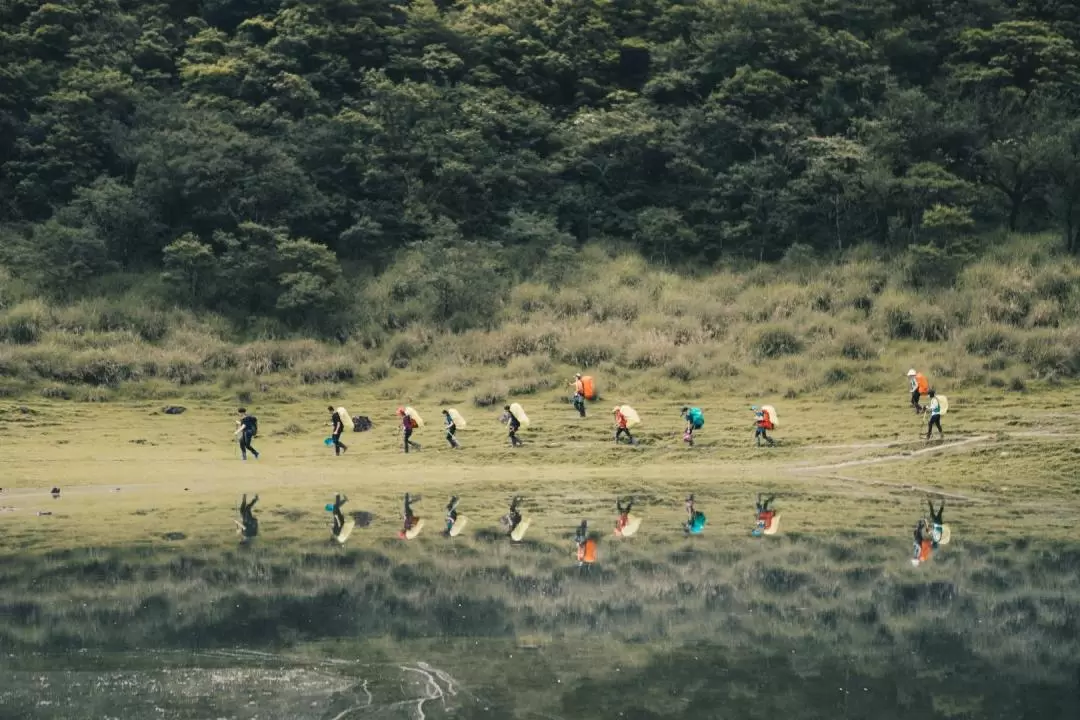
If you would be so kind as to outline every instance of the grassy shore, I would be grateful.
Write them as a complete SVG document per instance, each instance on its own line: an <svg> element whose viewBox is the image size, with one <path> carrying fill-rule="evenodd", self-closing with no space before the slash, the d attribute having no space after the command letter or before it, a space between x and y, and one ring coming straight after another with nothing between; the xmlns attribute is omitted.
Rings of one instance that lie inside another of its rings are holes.
<svg viewBox="0 0 1080 720"><path fill-rule="evenodd" d="M321 394L293 403L252 398L260 423L261 460L242 463L232 442L231 396L174 398L190 408L180 416L161 415L159 403L81 404L36 400L0 406L5 481L3 522L2 645L18 651L3 662L9 706L30 708L28 671L91 673L108 697L106 678L153 686L146 673L177 666L193 680L215 668L252 674L253 688L284 668L320 666L335 682L273 702L260 718L315 697L311 717L330 717L367 700L359 687L389 687L401 673L421 683L404 695L423 699L430 687L419 670L400 670L405 660L429 662L470 692L425 703L428 718L442 702L468 716L601 717L612 707L634 717L718 716L720 706L754 717L781 712L804 718L843 711L896 718L914 709L933 717L1071 717L1080 634L1080 552L1072 519L1080 515L1080 491L1074 479L1080 421L1075 387L1036 387L1023 394L986 387L953 392L945 443L925 443L902 390L846 401L772 398L784 420L777 448L754 448L746 399L720 394L699 399L708 419L697 448L686 448L677 440L679 400L629 397L645 419L639 447L614 446L606 400L582 422L557 391L539 392L523 401L534 423L521 450L508 449L494 408L469 408L467 391L418 393L412 402L433 422L444 399L465 408L464 451L446 450L436 426L419 432L423 452L400 454L392 412L398 401L378 385L343 397L352 412L372 415L375 430L345 435L351 450L338 459L322 443L326 418ZM955 539L925 567L908 565L911 529L928 495L944 498ZM356 530L345 549L330 545L326 503L337 489L350 494L349 509L374 512L373 525ZM496 534L497 519L513 493L522 493L533 525L526 542L514 547ZM241 492L260 493L261 536L252 547L238 547L231 522ZM777 492L783 532L775 538L750 539L753 496L759 491ZM634 495L646 524L636 538L620 542L610 535L616 494ZM577 569L570 537L582 518L603 534L599 565ZM430 523L417 541L396 539L401 493L422 493L415 510ZM692 490L710 519L705 536L686 540L679 529L682 497ZM442 504L457 493L471 526L453 542L438 536ZM375 702L378 717L416 717L409 702L388 691ZM243 717L247 694L202 698L224 715ZM183 708L194 702L175 689L158 700ZM52 715L36 706L31 717L65 717L59 689Z"/></svg>

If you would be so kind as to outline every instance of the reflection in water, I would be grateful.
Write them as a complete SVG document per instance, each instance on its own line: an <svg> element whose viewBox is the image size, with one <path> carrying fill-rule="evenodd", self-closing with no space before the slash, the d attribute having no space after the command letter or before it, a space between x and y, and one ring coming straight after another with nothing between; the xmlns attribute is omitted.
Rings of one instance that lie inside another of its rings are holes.
<svg viewBox="0 0 1080 720"><path fill-rule="evenodd" d="M405 559L374 551L285 554L268 550L208 555L67 551L44 558L8 556L0 564L0 718L317 718L638 718L852 718L942 720L1075 720L1080 717L1080 553L1073 547L955 547L928 567L912 573L903 551L875 538L817 539L790 535L778 542L741 548L619 546L594 567L578 568L565 548L544 546L434 549L428 560Z"/></svg>

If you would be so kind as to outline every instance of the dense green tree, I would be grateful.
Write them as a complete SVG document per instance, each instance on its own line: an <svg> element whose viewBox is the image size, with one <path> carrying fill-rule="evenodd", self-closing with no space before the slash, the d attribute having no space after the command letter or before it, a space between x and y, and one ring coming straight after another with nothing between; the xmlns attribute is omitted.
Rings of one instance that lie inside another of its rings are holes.
<svg viewBox="0 0 1080 720"><path fill-rule="evenodd" d="M457 328L484 322L508 272L558 281L580 242L598 239L631 244L658 262L702 264L730 255L772 260L805 252L836 253L865 241L920 263L963 255L942 239L997 227L1059 230L1065 248L1080 253L1080 19L1077 0L197 0L72 0L61 4L13 0L0 4L0 251L23 281L69 296L92 290L95 276L116 270L164 272L175 301L290 325L339 329L346 284L360 285L387 271L408 293L389 310L390 324L421 321ZM504 274L494 286L477 278L492 271Z"/></svg>

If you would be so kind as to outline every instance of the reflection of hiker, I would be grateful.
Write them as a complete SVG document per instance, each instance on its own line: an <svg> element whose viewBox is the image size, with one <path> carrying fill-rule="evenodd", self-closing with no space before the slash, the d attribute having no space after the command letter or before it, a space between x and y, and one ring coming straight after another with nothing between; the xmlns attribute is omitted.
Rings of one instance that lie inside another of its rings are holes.
<svg viewBox="0 0 1080 720"><path fill-rule="evenodd" d="M522 516L518 508L521 498L515 495L510 505L509 512L502 519L504 526L508 528L508 534L512 534L522 521Z"/></svg>
<svg viewBox="0 0 1080 720"><path fill-rule="evenodd" d="M628 418L625 416L620 407L615 407L613 411L615 418L616 426L615 439L616 445L619 441L621 436L625 434L628 440L633 445L637 443L631 434L628 427Z"/></svg>
<svg viewBox="0 0 1080 720"><path fill-rule="evenodd" d="M458 516L457 507L459 500L458 496L452 496L446 507L446 526L444 531L444 535L448 536L457 520Z"/></svg>
<svg viewBox="0 0 1080 720"><path fill-rule="evenodd" d="M774 428L773 420L767 409L755 406L751 408L755 415L755 438L757 446L761 446L762 438L766 441L769 446L775 445L775 441L767 436L767 431Z"/></svg>
<svg viewBox="0 0 1080 720"><path fill-rule="evenodd" d="M347 446L340 442L340 438L345 429L344 422L344 418L341 417L340 413L331 406L328 406L331 416L331 423L333 428L332 433L333 444L335 449L335 455L339 455L347 450Z"/></svg>
<svg viewBox="0 0 1080 720"><path fill-rule="evenodd" d="M929 387L927 378L913 368L909 370L908 375L911 393L911 405L916 414L922 414L926 409L920 405L920 397L928 392Z"/></svg>
<svg viewBox="0 0 1080 720"><path fill-rule="evenodd" d="M913 551L912 564L917 565L930 559L933 547L933 543L929 534L930 532L925 519L920 518L915 528L913 535L914 544Z"/></svg>
<svg viewBox="0 0 1080 720"><path fill-rule="evenodd" d="M763 501L759 492L756 503L756 509L758 525L763 531L771 528L773 520L776 515L775 510L770 509L769 505L773 502L776 496L771 496Z"/></svg>
<svg viewBox="0 0 1080 720"><path fill-rule="evenodd" d="M521 426L521 422L511 410L511 406L507 405L503 407L507 418L508 436L512 446L517 447L523 444L521 440L517 437L517 433Z"/></svg>
<svg viewBox="0 0 1080 720"><path fill-rule="evenodd" d="M345 518L340 508L347 502L347 496L338 493L335 497L335 501L331 508L333 515L332 534L335 538L339 536L345 524Z"/></svg>
<svg viewBox="0 0 1080 720"><path fill-rule="evenodd" d="M930 414L927 429L926 440L931 440L933 430L936 426L939 434L939 438L943 438L943 432L941 424L941 404L936 395L936 391L932 389L928 392L930 400L929 405L926 409Z"/></svg>
<svg viewBox="0 0 1080 720"><path fill-rule="evenodd" d="M622 531L629 521L629 514L632 508L633 503L633 499L629 498L625 507L622 504L621 500L617 498L617 509L619 514L615 526L616 531Z"/></svg>
<svg viewBox="0 0 1080 720"><path fill-rule="evenodd" d="M444 417L446 432L446 439L452 449L460 449L460 445L456 439L455 434L456 436L457 427L453 418L448 410L444 409L442 413Z"/></svg>
<svg viewBox="0 0 1080 720"><path fill-rule="evenodd" d="M682 407L680 415L686 420L687 424L684 432L683 439L688 445L693 446L694 441L693 436L694 431L702 428L704 423L704 419L702 411L698 408Z"/></svg>
<svg viewBox="0 0 1080 720"><path fill-rule="evenodd" d="M242 521L238 523L242 537L242 541L253 538L258 535L258 520L253 514L252 510L259 499L257 493L249 504L244 493L239 510Z"/></svg>
<svg viewBox="0 0 1080 720"><path fill-rule="evenodd" d="M596 539L589 537L587 521L583 520L577 530L575 536L575 543L577 547L577 557L579 566L596 562Z"/></svg>
<svg viewBox="0 0 1080 720"><path fill-rule="evenodd" d="M687 521L684 526L686 534L700 534L703 530L704 526L706 522L706 518L703 512L696 510L694 494L692 494L687 497L685 506L687 514Z"/></svg>
<svg viewBox="0 0 1080 720"><path fill-rule="evenodd" d="M412 500L410 494L406 493L404 497L403 514L403 532L406 533L412 528L419 519L413 512L411 504Z"/></svg>
<svg viewBox="0 0 1080 720"><path fill-rule="evenodd" d="M396 414L401 418L403 437L403 448L405 453L409 452L411 447L421 450L421 446L411 440L412 433L418 426L417 422L405 409L399 407Z"/></svg>
<svg viewBox="0 0 1080 720"><path fill-rule="evenodd" d="M945 505L944 499L942 500L940 508L935 512L932 500L927 500L930 512L931 532L931 537L934 549L936 549L942 538L943 530L943 513Z"/></svg>
<svg viewBox="0 0 1080 720"><path fill-rule="evenodd" d="M573 398L573 405L578 412L581 418L586 417L585 400L585 385L581 373L577 373L573 384L575 391Z"/></svg>
<svg viewBox="0 0 1080 720"><path fill-rule="evenodd" d="M257 434L257 418L249 414L245 408L239 408L238 411L240 418L237 422L237 429L235 433L239 438L240 449L243 461L247 459L247 452L250 451L257 460L260 454L251 446L251 441Z"/></svg>

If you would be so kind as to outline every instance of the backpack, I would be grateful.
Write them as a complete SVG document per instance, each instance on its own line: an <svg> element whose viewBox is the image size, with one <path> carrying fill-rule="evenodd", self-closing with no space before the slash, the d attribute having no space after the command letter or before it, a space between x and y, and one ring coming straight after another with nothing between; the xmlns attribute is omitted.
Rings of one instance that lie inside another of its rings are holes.
<svg viewBox="0 0 1080 720"><path fill-rule="evenodd" d="M249 416L250 420L251 431L252 437L257 436L258 430L258 422L256 416Z"/></svg>

